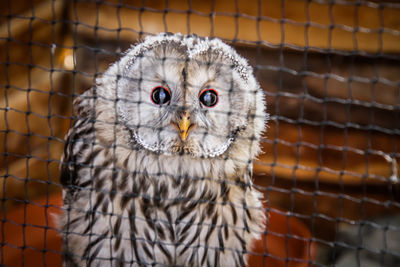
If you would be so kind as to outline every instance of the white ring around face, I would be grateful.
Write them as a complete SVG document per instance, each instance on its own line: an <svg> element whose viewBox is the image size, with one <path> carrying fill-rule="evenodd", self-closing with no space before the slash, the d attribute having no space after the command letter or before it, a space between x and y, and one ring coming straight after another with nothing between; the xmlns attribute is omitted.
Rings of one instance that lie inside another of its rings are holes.
<svg viewBox="0 0 400 267"><path fill-rule="evenodd" d="M148 144L137 134L135 130L131 131L136 142L138 144L144 148L150 151L157 153L161 153L166 155L170 155L175 154L170 151L162 144L156 144L152 145ZM198 156L199 157L211 158L219 156L223 154L228 149L235 139L234 137L230 137L228 140L219 147L213 150L208 150L204 153Z"/></svg>

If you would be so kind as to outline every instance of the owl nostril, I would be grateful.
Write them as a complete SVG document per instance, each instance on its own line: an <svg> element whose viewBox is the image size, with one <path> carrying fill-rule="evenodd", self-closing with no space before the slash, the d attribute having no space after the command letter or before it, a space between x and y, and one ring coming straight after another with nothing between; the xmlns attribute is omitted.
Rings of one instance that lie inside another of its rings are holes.
<svg viewBox="0 0 400 267"><path fill-rule="evenodd" d="M188 119L189 121L191 117L190 118L190 113L187 111L185 111L181 113L178 115L179 120L182 120L184 118Z"/></svg>

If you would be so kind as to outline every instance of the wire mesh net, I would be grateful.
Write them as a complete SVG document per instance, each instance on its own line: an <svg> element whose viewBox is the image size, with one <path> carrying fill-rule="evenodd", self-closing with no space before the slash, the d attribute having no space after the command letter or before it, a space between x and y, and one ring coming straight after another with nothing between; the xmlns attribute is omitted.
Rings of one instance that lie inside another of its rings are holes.
<svg viewBox="0 0 400 267"><path fill-rule="evenodd" d="M394 2L325 0L305 1L232 1L218 0L196 1L161 0L153 1L89 1L35 0L19 2L9 0L0 2L0 95L1 264L7 266L60 266L64 260L68 267L73 264L195 266L399 266L400 259L400 205L398 160L400 156L400 75L400 4ZM139 45L146 37L150 40L162 32L183 33L178 37L172 34L162 35L165 43ZM262 111L258 86L253 74L263 91L269 116ZM268 118L267 126L262 136L258 136L258 124ZM256 191L260 192L262 202L252 198ZM259 141L262 152L253 160ZM265 227L260 227L265 215L267 219Z"/></svg>

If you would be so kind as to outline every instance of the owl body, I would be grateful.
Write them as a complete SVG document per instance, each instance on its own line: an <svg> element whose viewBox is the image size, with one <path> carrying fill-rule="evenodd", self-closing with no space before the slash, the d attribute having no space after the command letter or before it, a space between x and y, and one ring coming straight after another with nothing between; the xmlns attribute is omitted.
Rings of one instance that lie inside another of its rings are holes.
<svg viewBox="0 0 400 267"><path fill-rule="evenodd" d="M260 193L253 188L251 177L252 173L252 161L259 151L259 141L266 119L262 92L247 63L231 48L219 40L174 34L162 34L150 37L130 50L104 73L95 86L76 99L74 105L76 120L68 134L63 161L61 182L64 186L64 213L61 220L65 255L65 265L70 266L84 266L92 264L102 266L118 265L123 266L244 266L253 240L262 234L265 222Z"/></svg>

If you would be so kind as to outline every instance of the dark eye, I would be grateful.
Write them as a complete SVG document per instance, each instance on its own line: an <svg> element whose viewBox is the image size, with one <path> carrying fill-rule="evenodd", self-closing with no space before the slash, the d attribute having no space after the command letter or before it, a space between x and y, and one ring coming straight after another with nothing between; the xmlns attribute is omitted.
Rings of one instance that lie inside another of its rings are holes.
<svg viewBox="0 0 400 267"><path fill-rule="evenodd" d="M153 89L151 95L151 99L154 104L161 105L169 103L171 96L170 92L167 88L159 86Z"/></svg>
<svg viewBox="0 0 400 267"><path fill-rule="evenodd" d="M199 96L199 99L202 104L207 107L214 107L218 102L218 94L216 90L212 89L206 89L202 91Z"/></svg>

